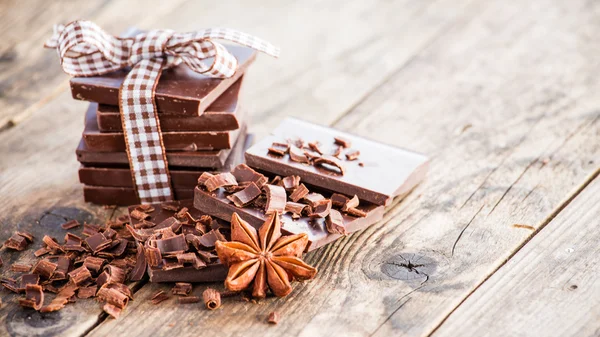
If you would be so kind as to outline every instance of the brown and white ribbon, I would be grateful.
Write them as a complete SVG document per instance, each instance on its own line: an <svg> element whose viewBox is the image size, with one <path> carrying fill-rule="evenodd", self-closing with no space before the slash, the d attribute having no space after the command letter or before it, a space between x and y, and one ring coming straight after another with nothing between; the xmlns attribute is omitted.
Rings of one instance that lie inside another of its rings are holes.
<svg viewBox="0 0 600 337"><path fill-rule="evenodd" d="M183 63L195 72L218 78L228 78L234 75L238 65L235 57L221 44L213 40L224 40L248 47L275 57L279 56L279 49L267 42L251 35L230 29L216 28L187 33L179 33L169 30L155 30L140 34L131 38L121 38L110 35L93 22L87 21L75 21L65 25L55 25L53 35L45 44L45 48L57 48L63 70L71 76L97 76L128 67L133 67L125 78L120 90L120 110L130 166L138 195L142 203L151 203L173 200L173 191L171 187L168 165L154 99L154 94L162 69L175 66Z"/></svg>

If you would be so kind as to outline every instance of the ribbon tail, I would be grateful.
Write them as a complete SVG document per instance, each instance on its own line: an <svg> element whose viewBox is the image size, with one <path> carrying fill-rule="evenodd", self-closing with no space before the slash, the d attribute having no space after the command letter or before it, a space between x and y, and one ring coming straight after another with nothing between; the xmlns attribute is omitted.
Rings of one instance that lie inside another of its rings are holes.
<svg viewBox="0 0 600 337"><path fill-rule="evenodd" d="M138 62L127 75L120 89L119 97L121 118L133 181L141 203L152 203L170 201L174 198L164 145L154 98L154 94L164 63L163 59L145 59Z"/></svg>

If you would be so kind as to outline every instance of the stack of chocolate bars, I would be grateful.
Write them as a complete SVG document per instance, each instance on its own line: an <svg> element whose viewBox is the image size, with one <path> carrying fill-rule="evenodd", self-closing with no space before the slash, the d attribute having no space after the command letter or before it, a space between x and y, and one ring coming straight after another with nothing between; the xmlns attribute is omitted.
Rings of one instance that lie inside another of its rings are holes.
<svg viewBox="0 0 600 337"><path fill-rule="evenodd" d="M428 168L428 159L421 154L379 143L337 130L293 119L287 119L267 137L261 140L245 152L246 164L239 164L230 171L216 174L205 172L198 177L193 202L188 200L163 204L130 206L128 228L143 249L138 250L136 276L141 278L146 268L152 282L207 282L226 279L227 269L215 255L215 242L231 240L230 222L234 213L257 229L262 225L270 211L281 213L283 235L306 233L308 237L307 251L312 251L346 235L363 229L383 219L385 207L391 205L393 199L403 198L424 178Z"/></svg>
<svg viewBox="0 0 600 337"><path fill-rule="evenodd" d="M163 71L155 91L155 99L174 192L176 200L193 198L193 190L201 173L229 170L243 160L243 153L249 140L246 133L245 112L239 101L244 73L257 55L249 48L228 46L229 51L237 58L239 66L234 76L226 79L211 78L194 72L184 65ZM128 159L119 108L119 89L128 71L122 70L102 76L88 77L75 77L71 79L71 89L73 98L91 102L85 116L85 127L76 154L81 166L79 173L80 182L84 184L84 199L88 202L109 205L132 205L140 202L134 187Z"/></svg>

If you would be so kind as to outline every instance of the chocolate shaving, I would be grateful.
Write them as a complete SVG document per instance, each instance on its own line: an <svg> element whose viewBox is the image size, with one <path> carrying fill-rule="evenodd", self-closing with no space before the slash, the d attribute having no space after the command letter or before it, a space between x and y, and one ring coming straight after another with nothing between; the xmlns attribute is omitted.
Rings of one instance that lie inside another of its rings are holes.
<svg viewBox="0 0 600 337"><path fill-rule="evenodd" d="M341 146L339 146L333 151L332 156L338 158L339 160L339 157L341 154L343 150L343 147Z"/></svg>
<svg viewBox="0 0 600 337"><path fill-rule="evenodd" d="M104 288L113 289L128 297L129 299L133 299L133 295L131 289L126 285L122 283L108 283L102 286Z"/></svg>
<svg viewBox="0 0 600 337"><path fill-rule="evenodd" d="M183 304L187 304L196 303L200 302L200 298L197 296L188 296L184 297L179 297L178 299L178 303Z"/></svg>
<svg viewBox="0 0 600 337"><path fill-rule="evenodd" d="M268 148L268 153L279 156L285 156L285 155L289 150L289 144L285 143L274 142L270 148Z"/></svg>
<svg viewBox="0 0 600 337"><path fill-rule="evenodd" d="M135 209L130 212L130 217L131 217L138 220L142 220L149 219L150 217L150 215L138 209Z"/></svg>
<svg viewBox="0 0 600 337"><path fill-rule="evenodd" d="M28 264L20 263L13 263L11 266L11 271L18 272L28 272L32 269L32 265Z"/></svg>
<svg viewBox="0 0 600 337"><path fill-rule="evenodd" d="M285 209L287 197L286 192L284 188L280 186L266 184L268 185L263 186L263 189L266 193L266 202L265 211L266 213L270 212L275 211L279 213L283 213Z"/></svg>
<svg viewBox="0 0 600 337"><path fill-rule="evenodd" d="M162 260L162 256L160 250L157 248L149 246L145 246L147 247L144 247L146 260L148 265L152 267L157 267L155 266L161 265L160 264Z"/></svg>
<svg viewBox="0 0 600 337"><path fill-rule="evenodd" d="M322 200L325 200L325 197L322 195L318 193L310 192L312 193L308 193L303 199L303 201L304 201L312 208L316 207Z"/></svg>
<svg viewBox="0 0 600 337"><path fill-rule="evenodd" d="M322 157L315 159L313 162L315 166L318 166L328 170L329 171L343 175L345 174L345 170L339 159L336 158L331 156L322 156ZM334 167L338 169L339 170L335 170Z"/></svg>
<svg viewBox="0 0 600 337"><path fill-rule="evenodd" d="M69 273L68 274L71 279L72 282L77 286L81 285L82 284L86 281L92 278L92 276L89 270L84 266L83 266L74 270Z"/></svg>
<svg viewBox="0 0 600 337"><path fill-rule="evenodd" d="M136 264L131 272L129 277L131 281L140 281L143 277L145 275L147 264L143 246L141 244L137 244L136 260Z"/></svg>
<svg viewBox="0 0 600 337"><path fill-rule="evenodd" d="M102 310L115 319L117 319L120 315L123 309L109 303L105 303Z"/></svg>
<svg viewBox="0 0 600 337"><path fill-rule="evenodd" d="M178 219L186 219L189 214L188 209L187 207L183 207L175 214L175 218ZM174 231L177 229L173 228Z"/></svg>
<svg viewBox="0 0 600 337"><path fill-rule="evenodd" d="M83 299L93 297L95 296L98 288L96 285L92 285L94 286L83 287L78 289L77 293L77 297L81 299Z"/></svg>
<svg viewBox="0 0 600 337"><path fill-rule="evenodd" d="M211 288L207 288L202 294L203 300L207 309L212 310L218 309L221 305L221 296L220 292L216 290Z"/></svg>
<svg viewBox="0 0 600 337"><path fill-rule="evenodd" d="M125 282L127 273L120 267L113 265L109 264L104 268L106 273L107 272L109 276L110 274L110 278L107 283L123 283Z"/></svg>
<svg viewBox="0 0 600 337"><path fill-rule="evenodd" d="M33 236L31 233L24 231L17 231L16 234L26 239L29 243L33 242L34 237Z"/></svg>
<svg viewBox="0 0 600 337"><path fill-rule="evenodd" d="M160 251L161 255L162 254L170 252L185 251L188 249L187 243L183 234L179 234L165 239L159 239L155 241L156 246Z"/></svg>
<svg viewBox="0 0 600 337"><path fill-rule="evenodd" d="M22 251L27 247L28 243L26 238L22 236L17 233L14 233L9 239L5 241L4 246L5 247L9 249L20 251Z"/></svg>
<svg viewBox="0 0 600 337"><path fill-rule="evenodd" d="M309 191L304 184L300 184L290 195L290 200L294 201L292 202L297 202L302 199L306 197L309 193Z"/></svg>
<svg viewBox="0 0 600 337"><path fill-rule="evenodd" d="M129 298L128 296L115 289L103 286L98 290L96 297L98 298L98 300L106 302L111 304L119 308L123 309L127 305Z"/></svg>
<svg viewBox="0 0 600 337"><path fill-rule="evenodd" d="M347 160L349 161L353 161L358 159L360 155L360 151L356 150L351 150L345 154Z"/></svg>
<svg viewBox="0 0 600 337"><path fill-rule="evenodd" d="M159 290L151 297L151 301L153 305L156 305L168 299L169 297L163 290Z"/></svg>
<svg viewBox="0 0 600 337"><path fill-rule="evenodd" d="M34 256L37 257L43 256L51 251L52 250L46 247L42 247L34 252Z"/></svg>
<svg viewBox="0 0 600 337"><path fill-rule="evenodd" d="M199 177L197 181L198 186L205 186L207 180L215 176L211 173L207 172L203 172ZM177 211L176 209L175 211Z"/></svg>
<svg viewBox="0 0 600 337"><path fill-rule="evenodd" d="M308 145L311 150L318 153L319 155L323 155L323 153L321 149L320 148L320 143L317 141L313 142L309 142Z"/></svg>
<svg viewBox="0 0 600 337"><path fill-rule="evenodd" d="M295 147L297 146L291 146L289 150L290 160L300 163L309 163L309 158L306 156L305 151L301 150L302 149Z"/></svg>
<svg viewBox="0 0 600 337"><path fill-rule="evenodd" d="M328 232L334 234L339 234L346 235L347 233L344 223L342 214L338 211L332 208L326 218L326 227Z"/></svg>
<svg viewBox="0 0 600 337"><path fill-rule="evenodd" d="M248 182L252 182L256 184L259 188L266 184L268 180L266 176L257 172L245 164L238 164L232 172L238 183Z"/></svg>
<svg viewBox="0 0 600 337"><path fill-rule="evenodd" d="M341 137L334 137L334 143L345 148L349 148L351 146L351 142L348 140Z"/></svg>
<svg viewBox="0 0 600 337"><path fill-rule="evenodd" d="M174 287L171 289L173 295L185 296L189 295L192 290L192 285L189 283L180 282L176 282Z"/></svg>
<svg viewBox="0 0 600 337"><path fill-rule="evenodd" d="M96 234L99 233L100 229L99 226L98 226L91 224L84 223L83 228L82 234L86 236L91 236Z"/></svg>
<svg viewBox="0 0 600 337"><path fill-rule="evenodd" d="M316 202L311 206L312 210L312 211L309 215L309 217L314 218L323 218L327 216L330 212L331 208L331 200L329 199L324 199Z"/></svg>
<svg viewBox="0 0 600 337"><path fill-rule="evenodd" d="M235 177L229 171L224 173L220 173L206 180L205 185L206 189L210 192L214 191L218 188L228 186L237 185L237 181Z"/></svg>
<svg viewBox="0 0 600 337"><path fill-rule="evenodd" d="M293 190L297 187L299 186L301 178L300 177L296 175L291 175L293 176L288 176L282 179L281 184L287 191Z"/></svg>
<svg viewBox="0 0 600 337"><path fill-rule="evenodd" d="M96 257L89 256L84 259L83 266L84 266L90 271L95 273L99 273L101 271L102 267L106 261L105 259Z"/></svg>
<svg viewBox="0 0 600 337"><path fill-rule="evenodd" d="M176 212L178 211L180 206L179 206L178 202L173 202L169 203L165 203L161 204L161 208L165 210ZM200 186L200 177L198 183ZM203 172L203 174L206 173L208 172ZM204 182L204 180L202 183L203 186ZM213 175L211 174L210 174L211 176ZM207 176L206 180L208 178Z"/></svg>
<svg viewBox="0 0 600 337"><path fill-rule="evenodd" d="M162 262L162 269L165 270L171 270L181 268L185 267L184 266L184 264L175 259L164 258Z"/></svg>
<svg viewBox="0 0 600 337"><path fill-rule="evenodd" d="M62 224L61 227L61 228L66 230L75 228L80 226L80 224L78 220L74 219L72 220L71 220Z"/></svg>
<svg viewBox="0 0 600 337"><path fill-rule="evenodd" d="M18 290L20 292L25 291L27 285L35 285L39 284L39 282L40 278L38 274L25 274L20 277L20 278ZM16 285L16 281L14 284Z"/></svg>
<svg viewBox="0 0 600 337"><path fill-rule="evenodd" d="M309 162L313 162L316 158L317 159L321 157L321 154L315 154L315 152L310 151L304 151L305 156L309 159Z"/></svg>
<svg viewBox="0 0 600 337"><path fill-rule="evenodd" d="M19 304L24 307L29 307L39 311L42 307L44 299L44 295L42 287L40 285L32 284L28 284L25 289L26 297L23 299L19 299Z"/></svg>
<svg viewBox="0 0 600 337"><path fill-rule="evenodd" d="M108 228L101 234L103 234L105 238L113 240L115 237L117 233L114 229L110 228Z"/></svg>
<svg viewBox="0 0 600 337"><path fill-rule="evenodd" d="M351 207L345 212L348 213L350 215L357 217L366 217L367 215L367 213L357 208Z"/></svg>
<svg viewBox="0 0 600 337"><path fill-rule="evenodd" d="M273 178L269 184L274 185L278 185L280 184L282 179L280 175L279 177L278 175L274 177Z"/></svg>
<svg viewBox="0 0 600 337"><path fill-rule="evenodd" d="M47 279L49 279L53 274L57 268L57 264L51 262L47 260L39 260L33 269L32 273L37 274Z"/></svg>
<svg viewBox="0 0 600 337"><path fill-rule="evenodd" d="M260 196L261 192L260 188L253 182L252 182L242 190L226 197L231 201L238 207L244 207L250 203L259 196Z"/></svg>
<svg viewBox="0 0 600 337"><path fill-rule="evenodd" d="M71 265L71 261L68 257L64 256L58 256L56 264L57 266L52 277L53 280L59 280L66 279L68 271L69 271Z"/></svg>
<svg viewBox="0 0 600 337"><path fill-rule="evenodd" d="M136 209L138 209L143 212L148 213L154 212L155 209L154 206L147 204L141 204L136 207Z"/></svg>
<svg viewBox="0 0 600 337"><path fill-rule="evenodd" d="M78 288L78 286L72 284L68 284L60 290L55 298L51 302L50 304L40 309L40 312L46 313L56 311L62 309L67 302L69 298L73 296Z"/></svg>
<svg viewBox="0 0 600 337"><path fill-rule="evenodd" d="M218 231L220 230L212 230L207 233L203 235L199 238L199 243L203 246L207 248L211 248L214 247L217 241L226 241L225 237Z"/></svg>
<svg viewBox="0 0 600 337"><path fill-rule="evenodd" d="M341 210L345 212L348 212L349 209L358 207L360 202L359 198L355 195L353 196L351 200L350 198L344 205Z"/></svg>
<svg viewBox="0 0 600 337"><path fill-rule="evenodd" d="M338 208L340 208L344 206L349 200L349 198L341 194L335 193L333 193L330 198L332 202L332 206Z"/></svg>
<svg viewBox="0 0 600 337"><path fill-rule="evenodd" d="M277 312L273 311L274 312L270 312L268 316L267 321L270 324L278 324L279 320L280 320L280 316Z"/></svg>
<svg viewBox="0 0 600 337"><path fill-rule="evenodd" d="M96 253L109 247L110 247L112 241L108 239L101 233L97 233L85 239L85 241L88 246L92 251L92 252Z"/></svg>
<svg viewBox="0 0 600 337"><path fill-rule="evenodd" d="M309 207L306 205L301 203L291 202L287 202L286 204L285 211L296 215L299 216L301 215L303 210L307 207Z"/></svg>
<svg viewBox="0 0 600 337"><path fill-rule="evenodd" d="M206 263L199 258L194 252L190 252L186 253L183 253L176 255L176 257L179 263L184 264L188 263L192 265L195 269L200 269L206 267Z"/></svg>

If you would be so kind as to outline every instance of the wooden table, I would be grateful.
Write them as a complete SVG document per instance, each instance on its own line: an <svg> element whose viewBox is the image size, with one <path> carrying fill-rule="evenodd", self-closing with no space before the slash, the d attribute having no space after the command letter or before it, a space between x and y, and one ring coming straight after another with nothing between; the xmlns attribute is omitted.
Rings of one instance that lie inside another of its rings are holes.
<svg viewBox="0 0 600 337"><path fill-rule="evenodd" d="M394 205L380 223L307 255L307 261L320 269L317 279L296 286L289 298L270 298L256 305L231 298L215 313L202 309L201 304L179 306L172 300L153 307L148 300L152 293L171 286L143 283L134 284L135 297L119 320L108 319L97 302L83 299L57 313L44 315L18 307L14 294L1 290L0 335L23 336L211 336L215 335L388 336L600 336L600 163L600 3L585 0L395 1L333 0L329 1L109 1L31 1L3 0L0 7L0 241L7 239L17 228L35 232L37 248L43 232L65 235L57 225L68 219L103 221L122 212L83 203L74 151L82 129L86 103L70 99L67 76L60 69L55 51L41 49L54 23L86 17L116 34L133 25L143 28L169 28L184 31L213 26L229 26L261 36L283 47L279 61L260 56L245 82L245 103L252 113L252 131L260 137L286 116L295 116L431 155L431 174L408 198ZM32 248L22 255L3 250L3 276L12 262L32 260ZM266 315L275 309L283 316L279 325L266 325ZM194 292L200 294L206 285L196 285Z"/></svg>

